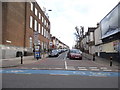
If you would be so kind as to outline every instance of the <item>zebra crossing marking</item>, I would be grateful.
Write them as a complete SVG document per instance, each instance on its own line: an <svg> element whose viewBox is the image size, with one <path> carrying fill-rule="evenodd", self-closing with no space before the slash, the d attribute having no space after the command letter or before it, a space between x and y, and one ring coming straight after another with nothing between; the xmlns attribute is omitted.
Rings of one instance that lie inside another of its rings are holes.
<svg viewBox="0 0 120 90"><path fill-rule="evenodd" d="M80 69L79 67L79 70L89 70L87 69Z"/></svg>

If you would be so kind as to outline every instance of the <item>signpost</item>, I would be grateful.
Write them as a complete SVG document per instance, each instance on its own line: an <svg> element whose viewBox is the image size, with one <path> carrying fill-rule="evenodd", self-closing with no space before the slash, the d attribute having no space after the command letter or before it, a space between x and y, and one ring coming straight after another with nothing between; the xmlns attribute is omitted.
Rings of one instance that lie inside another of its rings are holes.
<svg viewBox="0 0 120 90"><path fill-rule="evenodd" d="M39 33L35 31L34 34L34 55L37 60L41 58L40 49L41 49L40 45L40 41L38 39L38 35Z"/></svg>
<svg viewBox="0 0 120 90"><path fill-rule="evenodd" d="M35 31L34 34L34 45L37 45L38 43L38 32Z"/></svg>

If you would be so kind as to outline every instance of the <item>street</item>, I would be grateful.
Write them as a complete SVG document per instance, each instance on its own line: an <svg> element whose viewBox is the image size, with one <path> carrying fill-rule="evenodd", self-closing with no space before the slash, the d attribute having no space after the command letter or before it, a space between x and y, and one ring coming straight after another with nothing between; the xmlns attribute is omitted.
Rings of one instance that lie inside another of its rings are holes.
<svg viewBox="0 0 120 90"><path fill-rule="evenodd" d="M3 88L118 88L118 71L116 67L111 67L108 65L103 64L99 63L96 61L89 60L84 57L83 58L82 60L71 60L67 58L66 57L67 52L65 52L56 57L51 57L45 58L36 62L27 64L20 65L16 67L6 68L5 67L2 71L3 75L2 74L3 79L2 80L3 84Z"/></svg>
<svg viewBox="0 0 120 90"><path fill-rule="evenodd" d="M116 89L114 90L120 89L119 83L120 83L120 37L120 0L92 0L88 1L82 0L75 0L73 3L73 0L22 0L17 2L16 0L0 0L0 35L0 75L1 81L0 87L3 90L10 89L39 88L72 88L81 89L85 88L106 89L111 90Z"/></svg>

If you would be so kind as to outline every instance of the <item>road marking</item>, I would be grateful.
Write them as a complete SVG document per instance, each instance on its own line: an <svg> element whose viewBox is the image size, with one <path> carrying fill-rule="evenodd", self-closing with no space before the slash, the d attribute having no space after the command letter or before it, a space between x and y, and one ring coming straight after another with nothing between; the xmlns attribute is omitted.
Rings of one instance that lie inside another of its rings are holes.
<svg viewBox="0 0 120 90"><path fill-rule="evenodd" d="M81 69L83 68L80 69L79 67L79 70L88 70L86 69Z"/></svg>
<svg viewBox="0 0 120 90"><path fill-rule="evenodd" d="M40 69L38 68L31 68L34 69Z"/></svg>
<svg viewBox="0 0 120 90"><path fill-rule="evenodd" d="M50 75L54 75L52 76L56 75L54 76L59 75L70 75L68 74L48 74Z"/></svg>
<svg viewBox="0 0 120 90"><path fill-rule="evenodd" d="M67 69L70 70L74 70L76 69L72 66L68 66Z"/></svg>
<svg viewBox="0 0 120 90"><path fill-rule="evenodd" d="M65 69L67 69L67 62L65 60Z"/></svg>
<svg viewBox="0 0 120 90"><path fill-rule="evenodd" d="M30 68L22 67L20 68L23 69L28 69Z"/></svg>
<svg viewBox="0 0 120 90"><path fill-rule="evenodd" d="M97 69L97 67L88 67L91 69Z"/></svg>
<svg viewBox="0 0 120 90"><path fill-rule="evenodd" d="M53 68L56 69L64 69L62 68Z"/></svg>
<svg viewBox="0 0 120 90"><path fill-rule="evenodd" d="M65 70L21 70L23 71L22 73L20 69L14 69L16 70L12 69L14 70L8 69L4 69L6 70L0 70L3 72L0 72L1 73L5 73L20 74L39 74L54 75L74 75L89 76L96 76L100 77L104 76L111 77L116 77L120 76L120 73L118 72L105 72L101 71L103 72L99 72L95 71L97 72L93 71L79 71Z"/></svg>
<svg viewBox="0 0 120 90"><path fill-rule="evenodd" d="M64 58L65 61L67 57L67 56L67 52Z"/></svg>
<svg viewBox="0 0 120 90"><path fill-rule="evenodd" d="M111 70L102 70L105 71L113 71Z"/></svg>
<svg viewBox="0 0 120 90"><path fill-rule="evenodd" d="M106 67L102 67L99 69L108 69Z"/></svg>
<svg viewBox="0 0 120 90"><path fill-rule="evenodd" d="M94 71L99 71L99 69L90 69Z"/></svg>
<svg viewBox="0 0 120 90"><path fill-rule="evenodd" d="M77 67L80 69L85 69L87 67Z"/></svg>

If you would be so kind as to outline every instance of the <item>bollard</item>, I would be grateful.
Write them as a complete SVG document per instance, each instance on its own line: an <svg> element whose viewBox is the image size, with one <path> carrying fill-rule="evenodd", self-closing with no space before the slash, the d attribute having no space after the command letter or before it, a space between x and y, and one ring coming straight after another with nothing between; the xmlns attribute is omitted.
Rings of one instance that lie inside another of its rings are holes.
<svg viewBox="0 0 120 90"><path fill-rule="evenodd" d="M36 57L37 61L39 58L40 57Z"/></svg>
<svg viewBox="0 0 120 90"><path fill-rule="evenodd" d="M95 54L93 54L93 61L95 61Z"/></svg>
<svg viewBox="0 0 120 90"><path fill-rule="evenodd" d="M23 64L23 56L21 54L21 64Z"/></svg>
<svg viewBox="0 0 120 90"><path fill-rule="evenodd" d="M112 59L114 58L110 57L110 66L112 66Z"/></svg>

